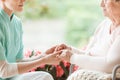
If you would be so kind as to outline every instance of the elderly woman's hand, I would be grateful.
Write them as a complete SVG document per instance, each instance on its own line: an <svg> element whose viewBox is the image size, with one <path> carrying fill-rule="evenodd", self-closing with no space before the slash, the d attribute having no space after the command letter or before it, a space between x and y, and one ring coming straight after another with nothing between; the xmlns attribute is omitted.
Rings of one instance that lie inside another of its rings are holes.
<svg viewBox="0 0 120 80"><path fill-rule="evenodd" d="M64 61L70 62L70 59L72 55L72 52L69 50L63 50L59 57L61 60L66 60Z"/></svg>
<svg viewBox="0 0 120 80"><path fill-rule="evenodd" d="M63 51L58 51L56 52L55 52L51 54L49 54L43 57L44 59L44 63L47 64L59 64L59 63L61 60L62 59L58 57L62 52Z"/></svg>

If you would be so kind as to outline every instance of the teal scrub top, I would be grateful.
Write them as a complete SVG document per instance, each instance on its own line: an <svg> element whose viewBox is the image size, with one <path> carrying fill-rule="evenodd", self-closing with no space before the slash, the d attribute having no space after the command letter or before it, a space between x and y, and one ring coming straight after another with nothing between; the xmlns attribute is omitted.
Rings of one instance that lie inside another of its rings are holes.
<svg viewBox="0 0 120 80"><path fill-rule="evenodd" d="M3 9L0 9L0 60L7 60L9 62L16 62L17 59L22 59L23 57L23 50L22 35L23 31L22 30L22 26L21 21L18 17L13 14L10 20L10 16L9 18L8 14L5 13Z"/></svg>
<svg viewBox="0 0 120 80"><path fill-rule="evenodd" d="M0 8L0 60L4 61L2 60L4 60L8 62L9 63L13 63L17 61L15 60L19 60L23 58L23 49L22 34L23 34L21 21L18 17L13 14L10 19L10 17L9 17L7 13L5 13L3 9ZM0 80L2 80L1 77Z"/></svg>
<svg viewBox="0 0 120 80"><path fill-rule="evenodd" d="M17 59L22 59L23 57L23 49L22 34L23 34L21 21L18 17L13 14L11 18L8 16L9 15L5 13L3 9L0 8L0 60L7 60L9 62L16 62Z"/></svg>
<svg viewBox="0 0 120 80"><path fill-rule="evenodd" d="M13 63L17 61L15 60L19 60L23 58L23 49L22 34L23 34L21 21L18 17L13 14L12 14L11 18L9 17L7 13L5 13L3 9L0 8L0 60L4 61L4 60L8 62L9 63ZM4 80L2 79L0 78L0 80ZM6 80L8 80L7 78Z"/></svg>

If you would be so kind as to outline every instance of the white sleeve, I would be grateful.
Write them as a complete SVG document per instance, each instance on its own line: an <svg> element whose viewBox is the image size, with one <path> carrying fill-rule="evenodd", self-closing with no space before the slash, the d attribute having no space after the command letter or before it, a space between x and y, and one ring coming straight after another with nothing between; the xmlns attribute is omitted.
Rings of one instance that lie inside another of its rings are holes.
<svg viewBox="0 0 120 80"><path fill-rule="evenodd" d="M74 54L89 54L89 51L83 50L73 47L71 47L72 50L70 51Z"/></svg>
<svg viewBox="0 0 120 80"><path fill-rule="evenodd" d="M113 44L109 50L108 52L107 59L108 61L114 63L114 64L118 64L119 63L120 65L120 36L118 36L115 40Z"/></svg>
<svg viewBox="0 0 120 80"><path fill-rule="evenodd" d="M0 77L3 78L8 78L14 76L18 74L18 70L17 65L16 63L10 63L10 64L5 61L0 61Z"/></svg>
<svg viewBox="0 0 120 80"><path fill-rule="evenodd" d="M85 54L89 55L90 51L90 48L93 47L93 46L96 41L96 36L101 28L104 24L104 22L107 20L103 20L105 21L102 21L101 25L100 23L99 25L96 29L93 36L90 38L89 42L86 46L86 49L84 50L78 49L74 47L70 47L72 48L72 53L75 54L73 53L81 54Z"/></svg>
<svg viewBox="0 0 120 80"><path fill-rule="evenodd" d="M70 48L73 50L71 50L73 54L75 53L80 54L85 52L77 48L73 47Z"/></svg>
<svg viewBox="0 0 120 80"><path fill-rule="evenodd" d="M88 69L98 70L101 71L111 73L112 70L115 65L120 64L120 37L116 38L116 39L110 48L106 56L101 57L97 56L82 55L77 54L73 54L70 59L70 62L73 64L75 64L81 67L81 68Z"/></svg>
<svg viewBox="0 0 120 80"><path fill-rule="evenodd" d="M99 24L95 30L94 34L93 35L90 39L88 45L86 47L86 51L90 52L89 51L91 47L92 48L96 42L97 40L97 36L100 31L103 27L106 27L104 25L109 21L106 19L104 20Z"/></svg>

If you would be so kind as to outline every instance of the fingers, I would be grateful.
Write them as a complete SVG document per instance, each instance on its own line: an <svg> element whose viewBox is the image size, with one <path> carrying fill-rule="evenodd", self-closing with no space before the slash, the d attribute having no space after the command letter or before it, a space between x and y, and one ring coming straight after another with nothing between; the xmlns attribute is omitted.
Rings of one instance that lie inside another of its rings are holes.
<svg viewBox="0 0 120 80"><path fill-rule="evenodd" d="M54 52L57 46L58 45L56 45L52 47L45 52L46 54L50 54Z"/></svg>
<svg viewBox="0 0 120 80"><path fill-rule="evenodd" d="M60 56L59 54L59 58L62 60L66 60L68 56L69 52L67 50L63 50L61 54Z"/></svg>
<svg viewBox="0 0 120 80"><path fill-rule="evenodd" d="M49 49L56 50L54 49L58 46L56 45L51 48Z"/></svg>
<svg viewBox="0 0 120 80"><path fill-rule="evenodd" d="M60 64L58 63L62 60L56 56L59 56L62 52L63 51L59 51L57 52L52 53L54 54L49 54L44 57L44 58L46 62L46 64Z"/></svg>
<svg viewBox="0 0 120 80"><path fill-rule="evenodd" d="M62 51L57 51L54 53L54 57L55 56L60 59L62 59L66 57L67 57L67 52L69 55L69 51L67 50L60 50Z"/></svg>
<svg viewBox="0 0 120 80"><path fill-rule="evenodd" d="M55 57L59 56L61 56L59 55L63 52L62 51L58 51L54 53L54 56L57 56Z"/></svg>
<svg viewBox="0 0 120 80"><path fill-rule="evenodd" d="M69 47L65 44L59 44L61 45L56 45L49 49L44 53L49 54L62 50L67 49L69 49Z"/></svg>
<svg viewBox="0 0 120 80"><path fill-rule="evenodd" d="M68 50L63 50L60 56L58 57L62 60L64 60L69 62L70 60L71 55L72 57L72 52Z"/></svg>
<svg viewBox="0 0 120 80"><path fill-rule="evenodd" d="M68 47L64 44L61 44L57 46L55 50L55 51L59 51L67 48Z"/></svg>
<svg viewBox="0 0 120 80"><path fill-rule="evenodd" d="M60 54L60 58L66 57L67 53L67 50L63 50L61 56Z"/></svg>
<svg viewBox="0 0 120 80"><path fill-rule="evenodd" d="M60 60L61 62L61 58L59 58L59 57L62 52L63 51L58 51L52 54L54 58L54 64L59 64Z"/></svg>

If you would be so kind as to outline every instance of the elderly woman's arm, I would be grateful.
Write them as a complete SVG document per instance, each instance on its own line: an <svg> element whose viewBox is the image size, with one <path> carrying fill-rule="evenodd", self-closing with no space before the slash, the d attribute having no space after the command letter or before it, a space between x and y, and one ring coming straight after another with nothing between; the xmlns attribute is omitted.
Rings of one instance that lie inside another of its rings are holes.
<svg viewBox="0 0 120 80"><path fill-rule="evenodd" d="M73 53L74 55L74 53L77 54L89 54L89 50L90 50L92 46L93 48L95 41L96 43L96 39L98 32L102 29L100 28L104 27L104 25L107 21L107 19L106 19L102 21L97 27L94 33L94 34L90 39L88 44L86 46L85 44L85 49L84 50L82 49L75 48L75 47L64 44L62 44L57 46L57 50L64 50L67 49L72 51ZM60 48L61 49L59 49L59 48Z"/></svg>
<svg viewBox="0 0 120 80"><path fill-rule="evenodd" d="M85 55L73 54L70 59L70 62L73 64L79 65L81 68L88 69L97 70L110 73L115 65L118 64L120 64L120 48L119 50L120 46L120 37L117 37L116 39L109 50L109 51L106 56L102 57L94 56Z"/></svg>

